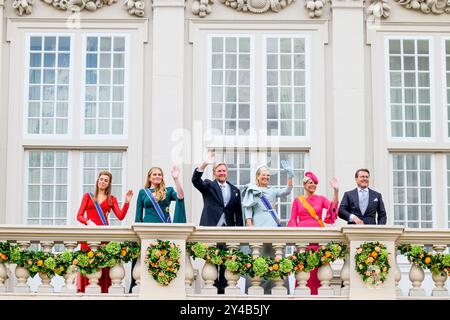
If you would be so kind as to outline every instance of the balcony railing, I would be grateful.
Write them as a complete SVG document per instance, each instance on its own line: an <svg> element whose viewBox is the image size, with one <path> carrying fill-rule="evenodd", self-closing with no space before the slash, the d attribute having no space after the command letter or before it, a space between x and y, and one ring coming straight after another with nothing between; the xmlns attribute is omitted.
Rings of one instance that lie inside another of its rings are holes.
<svg viewBox="0 0 450 320"><path fill-rule="evenodd" d="M423 287L426 272L412 263L409 274L410 288L402 291L398 285L402 277L397 261L397 245L402 244L412 244L427 247L437 254L446 252L450 243L450 230L429 230L387 226L350 226L326 228L284 228L200 227L189 224L141 224L124 227L111 226L105 227L95 227L0 225L0 242L10 242L25 250L34 244L39 244L42 251L47 252L64 249L73 252L82 242L86 242L94 252L104 242L136 241L141 244L141 254L133 270L130 263L110 269L112 283L107 294L101 294L97 282L100 277L98 273L89 276L89 285L84 293L77 293L75 282L76 273L68 273L63 277L55 276L51 279L40 273L31 279L27 270L14 264L0 263L0 299L26 299L30 298L55 299L222 299L424 299L450 299L446 286L447 272L432 277L434 288L428 295ZM302 252L311 244L325 245L330 242L347 244L348 253L344 259L338 260L317 274L321 285L316 296L312 296L306 283L309 273L291 273L288 282L278 279L273 280L273 288L265 294L260 277L242 277L231 272L224 273L228 283L224 294L218 294L213 284L217 277L217 268L201 259L192 259L186 249L187 242L202 242L211 246L224 245L229 249L245 249L255 257L263 255L263 248L272 247L275 257L282 258L296 250ZM176 278L167 286L160 285L151 276L144 261L147 247L157 239L170 240L181 248L181 265ZM365 241L381 241L386 247L389 254L391 268L385 281L377 287L367 285L355 270L355 256L358 246ZM128 294L131 277L135 279L137 285Z"/></svg>

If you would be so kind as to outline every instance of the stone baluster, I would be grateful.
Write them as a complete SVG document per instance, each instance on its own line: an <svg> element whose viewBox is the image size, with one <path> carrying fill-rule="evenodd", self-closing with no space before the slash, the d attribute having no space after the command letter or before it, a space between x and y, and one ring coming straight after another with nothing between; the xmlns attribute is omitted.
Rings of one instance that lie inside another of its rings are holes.
<svg viewBox="0 0 450 320"><path fill-rule="evenodd" d="M225 295L238 295L242 294L241 290L236 286L238 281L240 277L238 273L234 273L230 271L226 270L225 271L225 277L227 281L228 285L225 289ZM239 243L228 243L227 246L230 251L235 251L239 250Z"/></svg>
<svg viewBox="0 0 450 320"><path fill-rule="evenodd" d="M288 290L284 285L284 279L279 278L274 280L275 285L271 290L271 294L274 295L286 295L288 294ZM275 257L279 259L283 258L283 250L285 247L285 243L273 243L272 246L275 251Z"/></svg>
<svg viewBox="0 0 450 320"><path fill-rule="evenodd" d="M132 275L135 280L136 284L132 289L132 293L135 294L139 294L140 290L141 276L141 257L139 256L136 261L136 263L132 271Z"/></svg>
<svg viewBox="0 0 450 320"><path fill-rule="evenodd" d="M38 293L53 293L54 288L51 284L51 279L46 273L40 272L39 271L39 276L41 279L41 283L38 288ZM46 254L50 253L52 250L54 243L53 241L42 241L40 242L42 249L42 251Z"/></svg>
<svg viewBox="0 0 450 320"><path fill-rule="evenodd" d="M30 288L27 282L29 275L29 274L28 270L24 267L20 266L16 266L15 273L16 279L17 277L17 282L14 289L14 292L19 293L28 293L30 292ZM25 250L31 245L30 241L18 241L17 244L18 245L20 249Z"/></svg>
<svg viewBox="0 0 450 320"><path fill-rule="evenodd" d="M109 275L111 279L111 285L108 290L108 293L113 294L125 294L125 288L123 284L123 280L125 277L125 269L123 265L123 261L110 268L109 273Z"/></svg>
<svg viewBox="0 0 450 320"><path fill-rule="evenodd" d="M66 272L63 277L65 281L64 285L62 287L62 292L65 293L77 293L76 278L77 273L70 269L66 270ZM65 251L66 250L70 252L73 253L78 244L76 243L78 242L66 241L68 242L64 242Z"/></svg>
<svg viewBox="0 0 450 320"><path fill-rule="evenodd" d="M447 280L447 273L445 270L437 273L432 273L432 278L435 283L435 287L432 290L432 296L447 296L449 295L448 291L445 287L445 283ZM442 254L445 250L447 246L445 245L433 245L433 250L439 254Z"/></svg>
<svg viewBox="0 0 450 320"><path fill-rule="evenodd" d="M205 263L203 267L201 275L203 280L204 280L204 284L201 290L201 294L204 295L213 295L217 294L217 288L213 285L216 280L218 276L218 270L217 266L205 260ZM214 243L208 243L209 247L217 245Z"/></svg>
<svg viewBox="0 0 450 320"><path fill-rule="evenodd" d="M333 278L333 271L329 263L327 263L318 268L317 275L319 281L320 281L321 285L318 289L318 295L324 295L329 296L334 295L334 291L330 284ZM322 244L319 244L319 248L320 246Z"/></svg>
<svg viewBox="0 0 450 320"><path fill-rule="evenodd" d="M413 287L409 291L409 296L425 296L425 290L421 287L422 283L423 282L425 277L423 269L419 266L412 262L411 267L409 274L409 278L412 283Z"/></svg>
<svg viewBox="0 0 450 320"><path fill-rule="evenodd" d="M186 269L185 274L185 278L186 294L194 294L195 292L193 284L194 284L194 270L191 262L191 258L188 252L188 250L186 250L186 254L185 261L186 261L185 268Z"/></svg>
<svg viewBox="0 0 450 320"><path fill-rule="evenodd" d="M347 296L349 295L350 285L350 257L348 252L344 259L344 263L341 270L340 276L343 283L343 287L340 290L341 297L342 296Z"/></svg>
<svg viewBox="0 0 450 320"><path fill-rule="evenodd" d="M310 277L310 272L300 271L295 272L295 277L297 282L297 286L296 286L294 291L294 295L309 296L311 292L310 291L310 287L309 289L306 285ZM305 252L307 247L307 244L301 243L297 243L296 246L298 251L301 252Z"/></svg>
<svg viewBox="0 0 450 320"><path fill-rule="evenodd" d="M7 268L6 267L4 263L0 263L0 292L6 292L6 287L5 282L8 278Z"/></svg>
<svg viewBox="0 0 450 320"><path fill-rule="evenodd" d="M100 279L102 274L102 270L100 269L95 272L90 274L85 275L89 279L89 284L86 286L85 291L86 294L100 294L101 292L101 288L98 284L98 280ZM95 252L97 250L101 243L99 242L88 242L88 246L89 246L91 250Z"/></svg>
<svg viewBox="0 0 450 320"><path fill-rule="evenodd" d="M261 278L257 276L251 278L251 280L252 285L248 288L248 294L251 295L264 295L264 289L261 285L260 287L261 282ZM261 250L263 246L263 243L249 243L250 247L252 251L252 256L255 257L259 257L261 253Z"/></svg>
<svg viewBox="0 0 450 320"><path fill-rule="evenodd" d="M398 249L396 246L395 253L394 262L393 266L394 270L394 274L395 278L394 277L395 282L396 292L396 296L402 296L403 294L402 290L400 289L399 284L400 281L402 276L401 271L398 265Z"/></svg>

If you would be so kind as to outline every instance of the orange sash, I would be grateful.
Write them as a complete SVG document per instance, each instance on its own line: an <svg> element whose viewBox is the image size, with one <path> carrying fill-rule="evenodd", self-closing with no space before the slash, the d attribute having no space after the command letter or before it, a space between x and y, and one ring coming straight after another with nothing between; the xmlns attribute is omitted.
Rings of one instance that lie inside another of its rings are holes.
<svg viewBox="0 0 450 320"><path fill-rule="evenodd" d="M321 227L323 227L325 226L322 220L317 214L315 210L310 204L304 197L305 196L299 196L298 198L301 203L311 216L314 219L318 222Z"/></svg>

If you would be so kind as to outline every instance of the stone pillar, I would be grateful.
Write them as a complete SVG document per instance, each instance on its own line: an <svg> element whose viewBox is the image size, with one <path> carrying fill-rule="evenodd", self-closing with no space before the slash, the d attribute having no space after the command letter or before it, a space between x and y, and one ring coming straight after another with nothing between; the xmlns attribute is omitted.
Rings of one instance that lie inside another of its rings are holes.
<svg viewBox="0 0 450 320"><path fill-rule="evenodd" d="M397 239L403 232L404 227L394 227L370 225L354 226L347 226L342 228L342 232L349 242L350 275L349 294L349 300L367 299L365 300L376 299L391 300L396 299L395 270L392 267L395 262L396 247L395 243ZM357 248L364 242L375 242L380 241L386 246L389 256L391 266L386 281L375 289L367 287L360 276L355 269L355 256Z"/></svg>
<svg viewBox="0 0 450 320"><path fill-rule="evenodd" d="M365 135L369 118L366 122L365 97L365 79L364 75L365 61L364 48L365 44L364 29L364 9L363 0L333 0L331 5L332 11L331 37L330 42L332 46L332 94L329 109L333 109L334 120L328 120L333 122L334 129L331 143L334 147L334 165L334 174L338 177L342 177L341 190L347 190L354 187L353 177L356 169L366 165L366 150L368 141L364 140L372 135ZM352 114L352 123L349 127L348 118Z"/></svg>
<svg viewBox="0 0 450 320"><path fill-rule="evenodd" d="M2 106L0 109L0 168L2 168L0 171L0 202L2 205L2 210L0 210L0 224L6 223L6 215L8 211L6 209L6 200L5 202L7 184L6 181L7 146L7 127L8 129L7 100L8 95L7 92L7 86L4 85L8 72L3 69L3 61L4 39L4 32L3 28L4 24L4 0L0 0L0 74L0 105Z"/></svg>
<svg viewBox="0 0 450 320"><path fill-rule="evenodd" d="M140 223L131 225L133 230L141 240L141 263L140 268L141 272L140 283L139 298L142 299L160 300L169 299L181 300L186 299L186 241L189 236L194 230L194 225L190 224L183 224ZM164 286L155 281L149 272L145 260L147 249L150 244L158 239L171 241L178 245L181 251L180 258L180 268L177 273L177 277L170 282L168 286Z"/></svg>
<svg viewBox="0 0 450 320"><path fill-rule="evenodd" d="M169 170L170 166L177 159L172 159L172 149L177 142L171 142L171 136L174 131L183 127L184 81L185 37L185 23L184 18L185 0L153 0L153 16L152 41L151 45L152 51L152 90L151 109L151 118L146 126L152 132L151 139L151 160L153 165L163 166L163 170ZM162 134L167 138L161 139Z"/></svg>

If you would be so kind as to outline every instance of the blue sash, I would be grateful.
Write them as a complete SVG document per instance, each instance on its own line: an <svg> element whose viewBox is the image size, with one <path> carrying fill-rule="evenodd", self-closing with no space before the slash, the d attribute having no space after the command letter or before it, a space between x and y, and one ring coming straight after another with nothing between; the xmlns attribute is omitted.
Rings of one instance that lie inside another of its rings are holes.
<svg viewBox="0 0 450 320"><path fill-rule="evenodd" d="M171 223L170 214L169 214L166 222L164 215L164 214L162 210L156 200L153 196L150 190L151 189L144 189L144 190L152 203L159 217L163 223Z"/></svg>
<svg viewBox="0 0 450 320"><path fill-rule="evenodd" d="M103 225L107 225L106 218L98 202L94 199L94 195L91 193L93 192L89 192L89 195L95 206L97 212L101 220Z"/></svg>
<svg viewBox="0 0 450 320"><path fill-rule="evenodd" d="M264 205L265 205L272 217L276 223L278 227L281 227L281 221L280 221L276 212L271 206L269 202L261 193L261 199Z"/></svg>

